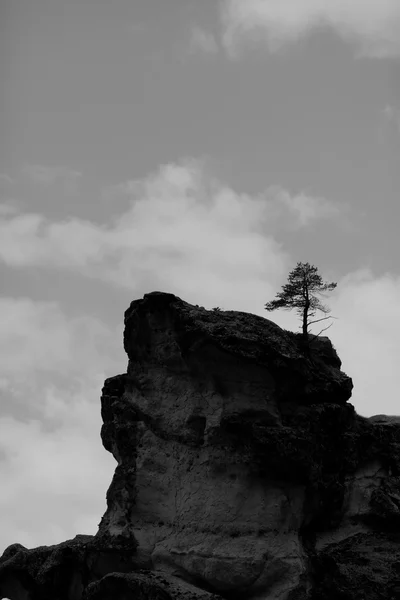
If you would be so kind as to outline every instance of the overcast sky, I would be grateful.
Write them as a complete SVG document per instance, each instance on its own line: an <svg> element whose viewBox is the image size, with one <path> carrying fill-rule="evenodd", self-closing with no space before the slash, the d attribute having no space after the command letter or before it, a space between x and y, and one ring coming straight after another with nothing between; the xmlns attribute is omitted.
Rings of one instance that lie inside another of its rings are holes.
<svg viewBox="0 0 400 600"><path fill-rule="evenodd" d="M67 0L2 0L0 6L0 439L0 551L15 541L30 547L59 542L80 533L94 533L105 509L105 495L117 463L100 445L100 393L104 378L126 371L127 360L122 348L123 313L131 301L153 290L169 291L194 304L253 312L297 331L297 315L286 312L266 313L264 304L275 297L298 260L316 265L325 280L339 283L327 301L336 319L328 333L355 385L352 401L360 415L400 414L398 395L400 344L399 196L400 190L400 2L394 0Z"/></svg>

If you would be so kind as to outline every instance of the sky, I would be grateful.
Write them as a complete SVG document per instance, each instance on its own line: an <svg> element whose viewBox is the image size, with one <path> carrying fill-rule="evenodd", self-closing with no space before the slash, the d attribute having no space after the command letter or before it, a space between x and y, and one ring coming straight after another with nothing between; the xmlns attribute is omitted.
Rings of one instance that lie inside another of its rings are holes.
<svg viewBox="0 0 400 600"><path fill-rule="evenodd" d="M300 326L297 315L286 311L266 312L263 305L273 299L298 261L314 263L325 281L338 283L326 300L335 318L327 332L355 386L351 401L360 415L400 414L397 379L400 348L399 194L400 190L400 2L394 0L71 0L0 0L0 552L16 541L28 547L57 543L81 533L94 534L106 507L105 495L117 463L101 446L100 392L105 378L126 371L127 359L122 348L123 314L131 301L156 290L172 293L195 305L256 313L294 331Z"/></svg>

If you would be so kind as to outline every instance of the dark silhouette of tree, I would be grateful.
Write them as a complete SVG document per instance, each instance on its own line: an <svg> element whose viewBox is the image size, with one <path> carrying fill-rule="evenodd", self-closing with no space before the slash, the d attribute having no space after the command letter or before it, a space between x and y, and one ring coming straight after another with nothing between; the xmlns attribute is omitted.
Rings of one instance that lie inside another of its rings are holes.
<svg viewBox="0 0 400 600"><path fill-rule="evenodd" d="M302 319L302 332L303 340L308 344L308 329L310 325L334 317L328 316L318 319L309 321L309 317L315 316L317 309L326 315L331 311L327 306L323 305L317 295L321 295L336 288L337 284L323 282L322 277L319 275L317 267L306 263L298 262L296 266L289 274L288 279L288 283L282 286L282 291L277 294L276 298L265 305L266 310L271 311L281 308L289 310L293 309L297 309L299 315ZM313 339L318 336L332 325L332 324L321 330Z"/></svg>

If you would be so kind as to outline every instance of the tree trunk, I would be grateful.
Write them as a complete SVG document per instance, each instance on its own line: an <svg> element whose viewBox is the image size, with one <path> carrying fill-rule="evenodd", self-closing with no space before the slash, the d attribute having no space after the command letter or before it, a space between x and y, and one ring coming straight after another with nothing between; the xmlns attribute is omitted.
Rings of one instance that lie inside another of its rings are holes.
<svg viewBox="0 0 400 600"><path fill-rule="evenodd" d="M304 352L306 356L310 357L310 347L308 335L308 318L309 302L307 301L304 308L303 313L302 334L303 346Z"/></svg>
<svg viewBox="0 0 400 600"><path fill-rule="evenodd" d="M304 340L306 343L308 340L308 322L307 324L308 318L308 314L309 304L310 303L306 302L303 312L303 319L302 332Z"/></svg>

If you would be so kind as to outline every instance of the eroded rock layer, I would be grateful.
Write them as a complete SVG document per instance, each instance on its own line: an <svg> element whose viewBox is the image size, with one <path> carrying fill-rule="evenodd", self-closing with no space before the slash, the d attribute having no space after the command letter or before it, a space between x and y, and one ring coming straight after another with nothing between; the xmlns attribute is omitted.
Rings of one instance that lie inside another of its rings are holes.
<svg viewBox="0 0 400 600"><path fill-rule="evenodd" d="M43 598L78 600L154 598L286 600L389 599L400 598L400 419L382 416L366 419L358 416L349 402L353 382L340 370L341 362L327 337L312 340L309 351L302 345L301 336L285 331L267 319L242 312L209 311L189 304L171 294L155 292L133 302L125 314L124 346L129 358L127 373L106 380L102 396L102 442L118 463L107 497L107 509L95 537L82 536L76 544L63 597L53 585L53 595L34 596L33 587L48 581L49 565L63 563L58 547L32 550L11 546L0 561L0 591L13 600Z"/></svg>

